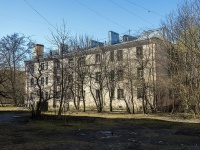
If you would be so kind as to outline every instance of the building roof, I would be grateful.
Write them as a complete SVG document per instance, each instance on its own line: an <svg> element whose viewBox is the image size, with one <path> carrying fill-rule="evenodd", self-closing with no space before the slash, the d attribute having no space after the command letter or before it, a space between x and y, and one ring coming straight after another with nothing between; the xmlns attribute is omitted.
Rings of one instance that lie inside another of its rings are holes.
<svg viewBox="0 0 200 150"><path fill-rule="evenodd" d="M50 55L50 54L45 57L39 57L40 61L46 61L56 59L60 59L62 57L67 58L71 58L71 57L76 55L77 57L80 56L91 54L94 54L100 51L101 50L105 51L109 51L114 50L127 48L139 46L147 44L147 42L150 43L155 43L162 40L161 38L153 36L153 34L157 35L159 33L151 33L150 31L152 37L148 38L144 38L144 36L134 40L130 41L122 42L112 45L100 45L102 46L97 45L96 47L91 48L87 48L81 49L74 51L68 51L68 53L61 55L60 55L57 53L54 54L56 55ZM31 59L33 60L29 60L25 61L25 63L36 62L37 62L37 59Z"/></svg>

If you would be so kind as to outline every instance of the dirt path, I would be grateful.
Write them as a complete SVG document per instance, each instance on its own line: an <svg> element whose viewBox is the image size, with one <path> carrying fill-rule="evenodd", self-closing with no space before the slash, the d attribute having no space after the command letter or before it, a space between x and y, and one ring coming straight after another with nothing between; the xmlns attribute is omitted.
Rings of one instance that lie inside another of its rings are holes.
<svg viewBox="0 0 200 150"><path fill-rule="evenodd" d="M19 119L24 115L26 114L26 112L22 112L18 111L20 112L16 111L12 112L8 112L4 111L6 112L0 112L0 124L6 124L11 123Z"/></svg>
<svg viewBox="0 0 200 150"><path fill-rule="evenodd" d="M11 123L9 122L13 121L14 117L12 116L14 115L9 113L9 114L2 113L4 114L0 114L0 123Z"/></svg>

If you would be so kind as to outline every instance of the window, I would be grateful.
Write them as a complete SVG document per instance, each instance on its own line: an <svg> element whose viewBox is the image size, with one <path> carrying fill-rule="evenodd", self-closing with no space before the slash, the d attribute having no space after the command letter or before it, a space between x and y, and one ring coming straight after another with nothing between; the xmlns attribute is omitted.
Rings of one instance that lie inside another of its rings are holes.
<svg viewBox="0 0 200 150"><path fill-rule="evenodd" d="M45 98L46 100L50 98L47 96L49 96L47 91L46 93L45 91Z"/></svg>
<svg viewBox="0 0 200 150"><path fill-rule="evenodd" d="M29 68L29 70L30 74L34 73L34 65L30 65Z"/></svg>
<svg viewBox="0 0 200 150"><path fill-rule="evenodd" d="M41 95L40 94L40 91L38 89L37 91L37 96Z"/></svg>
<svg viewBox="0 0 200 150"><path fill-rule="evenodd" d="M45 92L41 91L41 98L44 98L44 93Z"/></svg>
<svg viewBox="0 0 200 150"><path fill-rule="evenodd" d="M143 56L143 47L141 45L140 47L136 47L136 54L137 58L142 58Z"/></svg>
<svg viewBox="0 0 200 150"><path fill-rule="evenodd" d="M44 85L44 77L41 77L41 85Z"/></svg>
<svg viewBox="0 0 200 150"><path fill-rule="evenodd" d="M40 98L44 98L44 93L45 92L41 91L41 96L40 94L40 90L37 90L37 96L41 97L40 96L42 97Z"/></svg>
<svg viewBox="0 0 200 150"><path fill-rule="evenodd" d="M45 69L48 70L48 62L46 62L45 65Z"/></svg>
<svg viewBox="0 0 200 150"><path fill-rule="evenodd" d="M43 70L44 70L45 63L41 63L40 66L42 71Z"/></svg>
<svg viewBox="0 0 200 150"><path fill-rule="evenodd" d="M30 82L31 86L34 85L34 78L31 78Z"/></svg>
<svg viewBox="0 0 200 150"><path fill-rule="evenodd" d="M101 61L101 55L100 54L96 54L95 57L95 62L97 63Z"/></svg>
<svg viewBox="0 0 200 150"><path fill-rule="evenodd" d="M114 51L110 51L110 61L114 61Z"/></svg>
<svg viewBox="0 0 200 150"><path fill-rule="evenodd" d="M117 75L118 81L124 80L123 79L123 70L118 70L117 73L118 77Z"/></svg>
<svg viewBox="0 0 200 150"><path fill-rule="evenodd" d="M55 66L57 69L60 69L60 62L61 61L57 60Z"/></svg>
<svg viewBox="0 0 200 150"><path fill-rule="evenodd" d="M96 82L99 82L101 79L101 73L100 72L96 72Z"/></svg>
<svg viewBox="0 0 200 150"><path fill-rule="evenodd" d="M137 99L142 98L143 98L143 88L137 88Z"/></svg>
<svg viewBox="0 0 200 150"><path fill-rule="evenodd" d="M48 77L46 77L46 85L48 85Z"/></svg>
<svg viewBox="0 0 200 150"><path fill-rule="evenodd" d="M115 75L115 74L114 70L111 70L110 73L110 81L114 81Z"/></svg>
<svg viewBox="0 0 200 150"><path fill-rule="evenodd" d="M70 67L74 66L74 62L73 58L70 58L68 61L68 63Z"/></svg>
<svg viewBox="0 0 200 150"><path fill-rule="evenodd" d="M35 95L31 92L29 96L29 97L31 100L35 97L32 96Z"/></svg>
<svg viewBox="0 0 200 150"><path fill-rule="evenodd" d="M72 99L73 97L72 91L68 91L67 94L67 99Z"/></svg>
<svg viewBox="0 0 200 150"><path fill-rule="evenodd" d="M61 80L60 76L57 76L56 79L56 83L59 84L60 82L60 78Z"/></svg>
<svg viewBox="0 0 200 150"><path fill-rule="evenodd" d="M124 98L124 90L122 89L117 89L117 98L120 99Z"/></svg>
<svg viewBox="0 0 200 150"><path fill-rule="evenodd" d="M96 99L100 99L100 90L96 90Z"/></svg>
<svg viewBox="0 0 200 150"><path fill-rule="evenodd" d="M114 61L115 60L115 56L114 58L115 54L114 51L110 51L110 61Z"/></svg>
<svg viewBox="0 0 200 150"><path fill-rule="evenodd" d="M82 90L80 90L79 93L80 99L83 99L83 95L85 98L85 91L84 89L82 93Z"/></svg>
<svg viewBox="0 0 200 150"><path fill-rule="evenodd" d="M152 76L153 72L153 68L149 68L149 72Z"/></svg>
<svg viewBox="0 0 200 150"><path fill-rule="evenodd" d="M55 94L55 98L58 99L60 98L60 91L56 91Z"/></svg>
<svg viewBox="0 0 200 150"><path fill-rule="evenodd" d="M78 60L78 65L81 66L85 65L85 57L80 57Z"/></svg>
<svg viewBox="0 0 200 150"><path fill-rule="evenodd" d="M74 75L70 74L68 76L68 82L71 83L73 82L73 76Z"/></svg>
<svg viewBox="0 0 200 150"><path fill-rule="evenodd" d="M117 53L117 61L122 61L123 59L123 51L122 50L118 50Z"/></svg>
<svg viewBox="0 0 200 150"><path fill-rule="evenodd" d="M141 68L137 68L137 76L138 78L142 78L143 76L143 69Z"/></svg>
<svg viewBox="0 0 200 150"><path fill-rule="evenodd" d="M82 71L83 72L79 72L77 75L77 81L80 82L84 82L86 78L86 72Z"/></svg>
<svg viewBox="0 0 200 150"><path fill-rule="evenodd" d="M169 99L173 99L173 94L172 89L169 89Z"/></svg>

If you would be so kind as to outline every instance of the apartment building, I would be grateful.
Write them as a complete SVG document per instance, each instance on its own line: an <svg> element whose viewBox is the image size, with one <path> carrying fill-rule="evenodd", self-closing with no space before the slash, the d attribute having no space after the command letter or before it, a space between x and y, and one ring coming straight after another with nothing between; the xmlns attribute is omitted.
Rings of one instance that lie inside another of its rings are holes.
<svg viewBox="0 0 200 150"><path fill-rule="evenodd" d="M90 47L69 51L67 46L61 45L57 53L51 51L48 57L44 57L44 45L36 44L34 47L34 59L25 62L26 70L26 79L27 105L32 104L37 105L38 100L40 99L46 107L45 110L56 109L62 104L64 110L74 109L79 110L97 110L100 112L110 110L127 110L131 112L138 112L145 108L148 109L157 108L158 106L170 104L167 91L166 82L168 77L167 72L167 63L165 59L166 51L162 49L162 40L154 36L146 38L142 37L133 37L125 35L122 42L119 41L117 33L110 31L110 38L108 45L94 41L91 41Z"/></svg>

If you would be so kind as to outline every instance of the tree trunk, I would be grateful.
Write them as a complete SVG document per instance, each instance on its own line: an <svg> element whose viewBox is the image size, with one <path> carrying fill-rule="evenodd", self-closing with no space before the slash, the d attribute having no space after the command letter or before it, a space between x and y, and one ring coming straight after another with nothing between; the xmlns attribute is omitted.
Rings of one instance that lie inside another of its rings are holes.
<svg viewBox="0 0 200 150"><path fill-rule="evenodd" d="M132 114L134 114L135 113L134 106L133 96L131 97L132 107Z"/></svg>
<svg viewBox="0 0 200 150"><path fill-rule="evenodd" d="M36 118L41 118L41 109L38 107L36 111Z"/></svg>
<svg viewBox="0 0 200 150"><path fill-rule="evenodd" d="M112 98L110 98L110 112L114 111L113 110L112 105Z"/></svg>
<svg viewBox="0 0 200 150"><path fill-rule="evenodd" d="M62 114L63 104L63 96L62 95L64 94L61 94L60 107L59 105L58 116L60 118Z"/></svg>
<svg viewBox="0 0 200 150"><path fill-rule="evenodd" d="M58 112L58 117L60 118L62 114L62 102L60 102L60 104Z"/></svg>
<svg viewBox="0 0 200 150"><path fill-rule="evenodd" d="M86 108L85 103L85 96L83 96L83 111L84 113L86 111L85 106Z"/></svg>
<svg viewBox="0 0 200 150"><path fill-rule="evenodd" d="M129 107L127 102L125 101L127 100L124 100L126 105L126 109L129 114L131 114L131 111Z"/></svg>
<svg viewBox="0 0 200 150"><path fill-rule="evenodd" d="M41 114L41 98L37 104L36 111L35 113L34 108L33 104L32 106L32 114L33 118L40 119L42 115Z"/></svg>
<svg viewBox="0 0 200 150"><path fill-rule="evenodd" d="M172 111L170 112L174 113L175 111L175 103L174 90L173 92L172 98L173 100L172 107Z"/></svg>
<svg viewBox="0 0 200 150"><path fill-rule="evenodd" d="M142 102L143 114L146 114L146 109L144 97L142 98Z"/></svg>

